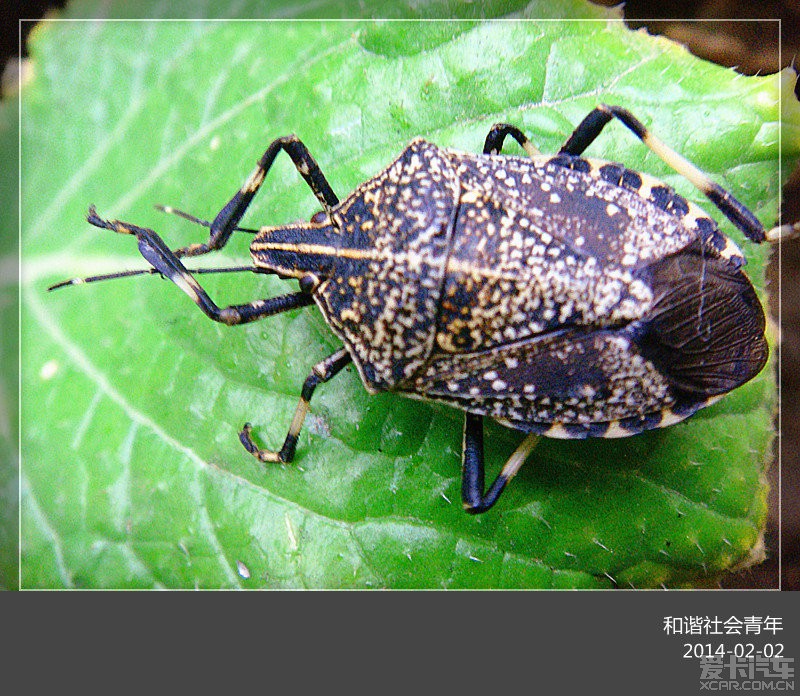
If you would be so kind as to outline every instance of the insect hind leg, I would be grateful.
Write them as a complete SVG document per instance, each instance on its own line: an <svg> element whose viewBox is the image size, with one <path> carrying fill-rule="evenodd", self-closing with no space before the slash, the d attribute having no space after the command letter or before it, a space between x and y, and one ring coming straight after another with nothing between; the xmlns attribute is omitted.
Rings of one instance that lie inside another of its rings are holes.
<svg viewBox="0 0 800 696"><path fill-rule="evenodd" d="M282 150L286 152L301 175L322 205L325 212L329 213L339 200L306 147L294 134L275 139L268 147L254 169L240 188L216 216L210 225L209 242L182 247L174 252L177 257L196 256L222 248L228 241L262 184L278 153Z"/></svg>
<svg viewBox="0 0 800 696"><path fill-rule="evenodd" d="M583 119L560 150L561 154L578 156L594 141L606 125L614 118L618 119L650 149L672 168L687 179L697 188L740 230L750 239L755 242L763 242L768 238L764 228L751 211L707 175L656 137L634 116L623 107L600 104Z"/></svg>

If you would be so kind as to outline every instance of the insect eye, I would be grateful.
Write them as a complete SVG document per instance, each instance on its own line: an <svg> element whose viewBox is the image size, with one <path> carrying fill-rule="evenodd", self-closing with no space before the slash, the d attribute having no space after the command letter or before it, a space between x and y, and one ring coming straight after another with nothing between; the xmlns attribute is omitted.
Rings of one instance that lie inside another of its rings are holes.
<svg viewBox="0 0 800 696"><path fill-rule="evenodd" d="M327 221L328 217L326 211L320 210L313 214L310 219L310 222L316 224L323 223Z"/></svg>

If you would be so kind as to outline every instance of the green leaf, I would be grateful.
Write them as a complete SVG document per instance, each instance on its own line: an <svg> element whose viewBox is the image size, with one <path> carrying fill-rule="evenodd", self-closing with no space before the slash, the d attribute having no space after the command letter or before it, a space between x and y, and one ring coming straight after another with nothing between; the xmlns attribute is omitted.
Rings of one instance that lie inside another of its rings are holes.
<svg viewBox="0 0 800 696"><path fill-rule="evenodd" d="M19 251L17 247L19 224L19 190L14 176L7 176L0 184L0 228L3 232L0 236L0 381L0 589L14 589L18 588L19 568L19 474L18 460L19 442L18 438L19 348ZM2 103L0 107L0 161L15 163L19 161L18 140L18 109L16 103Z"/></svg>
<svg viewBox="0 0 800 696"><path fill-rule="evenodd" d="M556 151L580 119L599 102L623 104L677 150L726 186L769 225L776 216L778 191L778 76L747 78L695 59L678 45L602 21L206 23L46 23L31 43L37 76L22 95L22 138L24 283L22 287L23 587L587 587L705 585L722 571L758 558L765 517L765 483L775 391L772 369L683 424L623 440L542 441L494 510L473 518L460 508L461 412L388 394L369 397L352 369L317 390L293 465L261 465L240 447L236 433L248 419L267 447L281 444L309 368L339 346L315 307L232 329L209 321L175 287L152 278L128 279L46 293L46 286L70 276L144 267L133 240L91 227L83 219L92 202L100 214L155 228L173 247L204 239L205 230L152 210L155 203L171 204L209 219L230 198L272 138L294 132L304 140L340 197L379 171L418 134L444 146L478 152L492 123L517 123L545 153ZM279 224L309 217L319 206L287 158L281 155L242 224ZM701 195L618 124L610 125L588 152L658 176L709 210ZM297 285L273 278L201 276L202 283L220 305L292 291ZM522 436L492 423L486 429L488 475L497 472ZM750 277L761 288L766 249L749 244L725 221L721 228L744 246ZM247 237L239 234L209 265L247 263ZM607 17L595 7L551 2L565 16ZM796 146L784 153L784 172L798 155Z"/></svg>

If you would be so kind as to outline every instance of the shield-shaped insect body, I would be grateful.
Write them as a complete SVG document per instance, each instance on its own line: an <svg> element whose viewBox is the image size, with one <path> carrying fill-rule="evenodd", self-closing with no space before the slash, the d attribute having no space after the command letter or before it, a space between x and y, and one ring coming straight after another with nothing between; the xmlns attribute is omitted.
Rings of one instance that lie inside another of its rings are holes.
<svg viewBox="0 0 800 696"><path fill-rule="evenodd" d="M534 445L536 435L573 438L625 436L678 422L755 376L768 360L764 312L743 268L745 258L708 215L660 181L611 162L583 158L581 154L612 118L618 118L655 152L698 187L751 241L768 239L759 221L738 201L652 135L626 110L601 104L584 119L556 156L539 154L519 129L502 123L491 128L482 154L459 153L416 138L388 167L340 201L303 144L293 135L273 141L243 186L210 224L209 242L171 251L154 231L89 215L91 223L137 236L141 252L157 272L177 283L209 317L227 324L244 323L315 302L344 346L314 367L303 385L300 401L282 448L277 453L257 447L246 424L240 437L246 448L263 461L291 461L314 388L353 362L369 392L390 390L415 398L444 402L465 411L462 497L467 510L478 513L491 507ZM179 259L220 248L228 241L280 150L287 152L323 207L310 222L260 228L250 247L255 271L299 279L300 292L219 309ZM482 417L491 417L528 434L491 486L484 491ZM498 154L509 134L527 150L527 157Z"/></svg>

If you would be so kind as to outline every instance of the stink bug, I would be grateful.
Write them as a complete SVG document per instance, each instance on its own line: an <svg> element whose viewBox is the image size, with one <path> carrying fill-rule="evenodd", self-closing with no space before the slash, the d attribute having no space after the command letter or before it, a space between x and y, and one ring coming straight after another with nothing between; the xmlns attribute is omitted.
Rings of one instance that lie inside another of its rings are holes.
<svg viewBox="0 0 800 696"><path fill-rule="evenodd" d="M602 104L589 113L555 156L541 154L517 127L500 123L491 128L480 156L442 148L416 138L388 167L340 201L304 145L295 135L274 140L244 184L210 224L171 208L164 209L210 227L209 241L172 251L153 230L99 217L91 207L87 221L96 226L136 236L140 252L156 272L175 283L213 320L233 326L315 303L344 346L313 367L303 385L297 409L280 451L261 449L253 441L248 423L239 436L245 448L263 462L291 462L314 390L353 361L368 392L393 391L415 398L442 402L464 410L462 497L465 509L473 514L491 508L541 436L566 438L621 437L679 422L759 374L768 358L763 309L743 269L744 255L704 212L658 180L615 163L582 158L581 154L614 117L699 190L753 242L778 239L784 228L767 233L754 215L730 194L655 137L628 110ZM253 266L241 269L298 279L300 291L246 304L218 308L180 259L220 249L228 242L281 149L287 153L323 208L308 222L260 228L250 246ZM487 416L528 434L488 489L484 488L483 421ZM500 155L508 135L526 150L528 157ZM66 281L53 288L100 278Z"/></svg>

